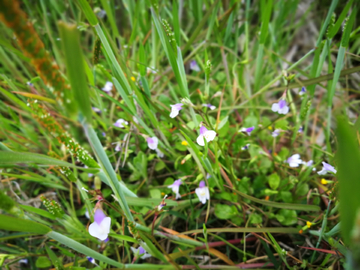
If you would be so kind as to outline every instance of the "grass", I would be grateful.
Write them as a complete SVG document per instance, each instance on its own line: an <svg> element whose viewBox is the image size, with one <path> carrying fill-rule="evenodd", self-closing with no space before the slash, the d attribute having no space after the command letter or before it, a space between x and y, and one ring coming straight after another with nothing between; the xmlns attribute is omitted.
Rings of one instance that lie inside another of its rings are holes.
<svg viewBox="0 0 360 270"><path fill-rule="evenodd" d="M356 1L306 2L297 0L247 1L138 1L72 0L58 1L0 0L0 55L3 60L0 66L0 265L5 268L46 269L236 269L356 269L359 264L358 177L360 168L358 107L359 40ZM107 241L101 241L89 233L89 224L102 224L95 213L98 208L112 219ZM272 105L284 101L289 108L287 113L274 112ZM176 117L170 117L171 105L182 103L182 108ZM321 176L322 162L330 163L335 169ZM144 259L131 249L141 247L152 257ZM217 136L199 142L200 126L206 127L205 137ZM124 119L128 124L114 126L117 119ZM181 186L169 188L176 180L181 180ZM104 88L106 82L112 82L111 90ZM302 87L306 90L303 96L299 94ZM181 198L176 199L177 187ZM94 264L85 257L96 259ZM203 200L207 190L210 196Z"/></svg>

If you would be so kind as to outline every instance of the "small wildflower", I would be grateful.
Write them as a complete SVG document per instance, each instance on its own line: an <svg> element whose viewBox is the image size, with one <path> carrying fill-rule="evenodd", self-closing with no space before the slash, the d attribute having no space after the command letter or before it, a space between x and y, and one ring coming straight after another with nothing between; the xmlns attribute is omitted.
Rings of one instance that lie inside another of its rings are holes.
<svg viewBox="0 0 360 270"><path fill-rule="evenodd" d="M120 128L124 128L125 126L123 125L128 125L128 122L123 119L118 119L113 125L116 127Z"/></svg>
<svg viewBox="0 0 360 270"><path fill-rule="evenodd" d="M322 178L321 180L321 184L324 185L328 184L328 181L326 179Z"/></svg>
<svg viewBox="0 0 360 270"><path fill-rule="evenodd" d="M197 139L197 143L201 146L205 146L204 139L205 138L207 142L213 141L214 140L216 136L216 132L212 130L207 130L207 128L203 126L201 126L200 129L200 134Z"/></svg>
<svg viewBox="0 0 360 270"><path fill-rule="evenodd" d="M179 193L179 188L182 183L182 180L180 179L176 180L175 180L173 184L168 186L168 188L172 188L172 190L176 195L176 199L180 199L181 197L181 195Z"/></svg>
<svg viewBox="0 0 360 270"><path fill-rule="evenodd" d="M164 157L164 153L157 148L155 150L157 154L160 158L163 158Z"/></svg>
<svg viewBox="0 0 360 270"><path fill-rule="evenodd" d="M272 106L271 110L274 112L278 112L280 114L287 114L289 111L289 107L287 105L286 101L283 99L282 99L277 103L272 104Z"/></svg>
<svg viewBox="0 0 360 270"><path fill-rule="evenodd" d="M100 109L96 107L92 107L92 110L97 113L101 113L101 110Z"/></svg>
<svg viewBox="0 0 360 270"><path fill-rule="evenodd" d="M151 257L151 255L146 252L144 248L140 246L139 248L130 247L133 252L135 256L135 258L140 258L145 259Z"/></svg>
<svg viewBox="0 0 360 270"><path fill-rule="evenodd" d="M204 204L206 203L206 201L210 199L210 196L208 187L206 186L204 181L202 181L199 183L199 187L195 189L195 192L201 202Z"/></svg>
<svg viewBox="0 0 360 270"><path fill-rule="evenodd" d="M113 83L108 81L108 83L107 81L102 89L103 91L108 92L112 91L113 85Z"/></svg>
<svg viewBox="0 0 360 270"><path fill-rule="evenodd" d="M179 113L182 108L183 104L182 103L178 103L174 105L170 105L171 109L170 117L173 118L175 118Z"/></svg>
<svg viewBox="0 0 360 270"><path fill-rule="evenodd" d="M166 205L165 199L169 196L167 195L165 195L162 201L157 207L157 211L161 211L163 207L167 206Z"/></svg>
<svg viewBox="0 0 360 270"><path fill-rule="evenodd" d="M101 19L103 19L106 15L106 11L101 9L100 11L95 14Z"/></svg>
<svg viewBox="0 0 360 270"><path fill-rule="evenodd" d="M89 229L89 234L92 236L97 238L102 241L106 240L108 237L109 232L110 234L111 219L110 217L106 217L103 211L99 208L95 210L94 218L94 222L90 224Z"/></svg>
<svg viewBox="0 0 360 270"><path fill-rule="evenodd" d="M293 155L287 159L287 163L289 163L289 166L292 167L297 167L304 162L300 159L300 155L299 154L295 154Z"/></svg>
<svg viewBox="0 0 360 270"><path fill-rule="evenodd" d="M190 63L190 69L194 71L199 72L200 70L200 68L195 60L192 60Z"/></svg>
<svg viewBox="0 0 360 270"><path fill-rule="evenodd" d="M216 106L209 104L202 104L203 107L207 107L211 109L212 110L216 109Z"/></svg>
<svg viewBox="0 0 360 270"><path fill-rule="evenodd" d="M250 136L252 131L256 128L253 126L252 127L246 128L244 127L239 130L239 132L243 132L247 133L248 136Z"/></svg>
<svg viewBox="0 0 360 270"><path fill-rule="evenodd" d="M269 130L273 130L272 126L269 126L268 128Z"/></svg>
<svg viewBox="0 0 360 270"><path fill-rule="evenodd" d="M19 260L20 265L21 263L26 264L28 264L28 259L23 259Z"/></svg>
<svg viewBox="0 0 360 270"><path fill-rule="evenodd" d="M313 224L309 221L307 221L306 224L309 229L312 225Z"/></svg>
<svg viewBox="0 0 360 270"><path fill-rule="evenodd" d="M303 131L303 127L302 126L298 129L298 133L302 133Z"/></svg>
<svg viewBox="0 0 360 270"><path fill-rule="evenodd" d="M131 76L131 79L134 83L136 81L135 77Z"/></svg>
<svg viewBox="0 0 360 270"><path fill-rule="evenodd" d="M302 87L298 94L301 96L305 94L306 92L306 88L304 87Z"/></svg>
<svg viewBox="0 0 360 270"><path fill-rule="evenodd" d="M275 138L276 137L280 135L280 131L282 131L280 129L276 129L272 132L271 136Z"/></svg>
<svg viewBox="0 0 360 270"><path fill-rule="evenodd" d="M303 165L307 166L308 167L312 166L313 164L313 160L309 160L308 162L303 161Z"/></svg>
<svg viewBox="0 0 360 270"><path fill-rule="evenodd" d="M156 150L158 145L158 138L156 137L148 137L147 139L146 137L147 144L148 142L148 147L153 150Z"/></svg>
<svg viewBox="0 0 360 270"><path fill-rule="evenodd" d="M322 162L323 166L323 169L317 173L320 175L324 175L328 172L331 172L335 174L337 173L337 171L334 167L329 164L325 162Z"/></svg>
<svg viewBox="0 0 360 270"><path fill-rule="evenodd" d="M117 152L121 151L121 142L116 142L118 143L112 143L116 145L115 146L114 150Z"/></svg>
<svg viewBox="0 0 360 270"><path fill-rule="evenodd" d="M247 144L240 149L242 150L248 150L250 145L251 144Z"/></svg>
<svg viewBox="0 0 360 270"><path fill-rule="evenodd" d="M97 265L95 259L91 257L87 256L87 260L91 263L95 265Z"/></svg>
<svg viewBox="0 0 360 270"><path fill-rule="evenodd" d="M181 142L181 145L186 146L188 145L188 142L184 140L184 141Z"/></svg>

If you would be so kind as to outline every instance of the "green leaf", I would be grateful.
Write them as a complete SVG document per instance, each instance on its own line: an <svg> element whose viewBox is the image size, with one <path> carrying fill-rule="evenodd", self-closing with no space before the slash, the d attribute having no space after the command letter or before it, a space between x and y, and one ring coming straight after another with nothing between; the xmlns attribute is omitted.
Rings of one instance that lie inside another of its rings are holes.
<svg viewBox="0 0 360 270"><path fill-rule="evenodd" d="M250 217L250 224L262 224L263 220L261 215L257 214L252 214Z"/></svg>
<svg viewBox="0 0 360 270"><path fill-rule="evenodd" d="M50 260L48 258L44 256L41 256L37 258L35 265L38 268L48 268L52 266L52 264Z"/></svg>
<svg viewBox="0 0 360 270"><path fill-rule="evenodd" d="M0 214L0 228L1 230L14 231L27 232L41 234L45 234L47 233L52 230L48 227L39 223L29 220L22 219L10 216Z"/></svg>
<svg viewBox="0 0 360 270"><path fill-rule="evenodd" d="M293 210L281 209L276 216L277 220L282 224L286 226L289 226L297 223L297 214L295 210Z"/></svg>
<svg viewBox="0 0 360 270"><path fill-rule="evenodd" d="M278 174L276 173L271 174L268 178L269 186L274 190L276 190L279 186L280 182L280 178Z"/></svg>
<svg viewBox="0 0 360 270"><path fill-rule="evenodd" d="M360 155L359 146L356 133L349 125L345 117L337 117L337 123L338 127L336 131L338 146L338 150L336 154L337 168L338 168L337 177L339 184L340 217L341 221L341 231L344 241L347 245L351 245L351 233L355 224L355 220L360 207L360 195L359 197L360 184L359 178L360 172Z"/></svg>
<svg viewBox="0 0 360 270"><path fill-rule="evenodd" d="M231 205L231 206L224 204L216 204L215 207L215 215L220 219L225 219L223 220L229 219L238 214L238 213L237 209L235 205Z"/></svg>
<svg viewBox="0 0 360 270"><path fill-rule="evenodd" d="M92 113L89 95L90 94L87 81L86 79L85 64L80 44L79 32L76 25L70 25L63 22L59 22L59 27L62 44L63 51L65 55L65 60L67 71L67 76L69 79L71 86L71 90L73 93L73 97L75 102L86 119L91 124L91 117Z"/></svg>
<svg viewBox="0 0 360 270"><path fill-rule="evenodd" d="M53 165L69 167L75 167L75 165L44 155L34 153L14 152L4 151L0 151L0 167L4 165L20 165L23 163L35 163L43 165Z"/></svg>

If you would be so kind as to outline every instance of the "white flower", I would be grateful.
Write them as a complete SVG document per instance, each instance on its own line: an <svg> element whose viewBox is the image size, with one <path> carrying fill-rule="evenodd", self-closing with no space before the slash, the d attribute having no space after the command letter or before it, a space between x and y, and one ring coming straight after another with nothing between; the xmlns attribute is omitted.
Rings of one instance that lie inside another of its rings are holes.
<svg viewBox="0 0 360 270"><path fill-rule="evenodd" d="M215 139L216 135L216 132L212 130L207 130L206 127L202 126L200 128L200 134L197 139L197 143L201 146L205 146L204 139L205 138L207 142L209 142Z"/></svg>
<svg viewBox="0 0 360 270"><path fill-rule="evenodd" d="M118 119L113 125L119 128L124 128L125 126L123 125L128 125L128 122L123 119Z"/></svg>
<svg viewBox="0 0 360 270"><path fill-rule="evenodd" d="M113 83L108 81L107 81L102 89L103 91L108 92L112 91L113 85Z"/></svg>
<svg viewBox="0 0 360 270"><path fill-rule="evenodd" d="M295 154L287 159L287 163L289 163L289 166L292 167L297 167L304 162L300 159L300 155L299 154Z"/></svg>
<svg viewBox="0 0 360 270"><path fill-rule="evenodd" d="M147 139L146 137L147 144L148 142L148 147L153 150L156 150L158 145L158 138L156 137L148 137Z"/></svg>
<svg viewBox="0 0 360 270"><path fill-rule="evenodd" d="M201 202L204 204L207 202L205 201L210 199L210 197L209 190L207 186L206 186L204 181L202 181L199 183L199 187L195 189L195 192Z"/></svg>
<svg viewBox="0 0 360 270"><path fill-rule="evenodd" d="M175 118L179 113L182 108L183 104L182 103L178 103L174 105L170 105L171 109L170 117L173 118Z"/></svg>
<svg viewBox="0 0 360 270"><path fill-rule="evenodd" d="M287 114L289 111L289 107L287 105L286 101L282 99L277 103L272 104L272 111L277 112L280 114Z"/></svg>
<svg viewBox="0 0 360 270"><path fill-rule="evenodd" d="M106 217L104 213L101 209L97 208L95 212L94 217L94 222L90 224L89 229L89 234L92 236L97 238L102 241L106 240L108 237L109 232L110 234L111 219L110 217Z"/></svg>
<svg viewBox="0 0 360 270"><path fill-rule="evenodd" d="M180 199L181 197L181 195L179 193L179 188L182 183L182 180L180 179L176 180L175 180L173 184L168 186L168 188L172 188L172 190L176 195L176 199Z"/></svg>

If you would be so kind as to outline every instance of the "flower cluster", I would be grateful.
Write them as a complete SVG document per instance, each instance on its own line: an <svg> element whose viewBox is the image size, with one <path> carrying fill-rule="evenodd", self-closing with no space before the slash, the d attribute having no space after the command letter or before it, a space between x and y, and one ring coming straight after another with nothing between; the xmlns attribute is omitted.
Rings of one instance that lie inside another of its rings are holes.
<svg viewBox="0 0 360 270"><path fill-rule="evenodd" d="M201 181L199 184L199 187L195 189L195 192L199 199L204 205L208 199L209 201L210 197L209 188L205 185L205 181ZM180 199L181 197L180 193L179 192L180 185L182 184L182 180L180 179L176 180L175 180L173 184L168 186L168 188L171 188L172 190L176 195L176 199Z"/></svg>
<svg viewBox="0 0 360 270"><path fill-rule="evenodd" d="M51 200L51 201L42 195L41 197L40 195L40 199L44 205L47 210L53 215L57 217L62 217L64 213L63 209L61 207L55 200Z"/></svg>

